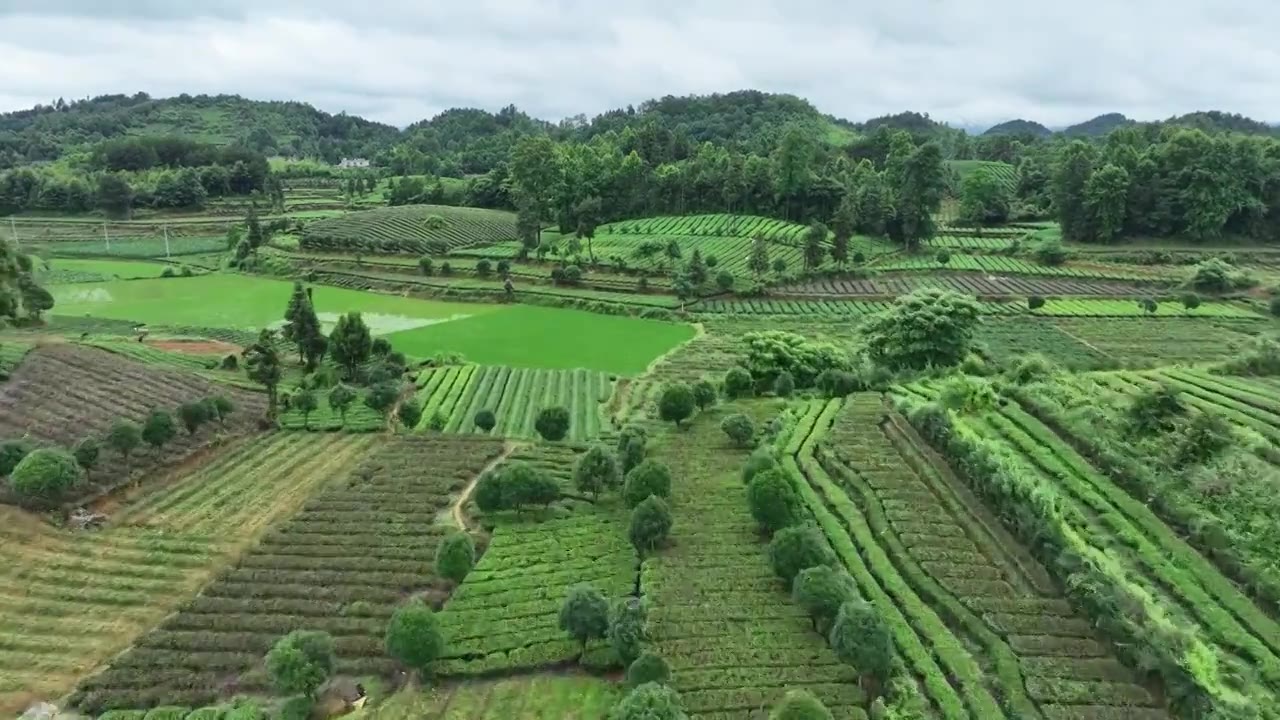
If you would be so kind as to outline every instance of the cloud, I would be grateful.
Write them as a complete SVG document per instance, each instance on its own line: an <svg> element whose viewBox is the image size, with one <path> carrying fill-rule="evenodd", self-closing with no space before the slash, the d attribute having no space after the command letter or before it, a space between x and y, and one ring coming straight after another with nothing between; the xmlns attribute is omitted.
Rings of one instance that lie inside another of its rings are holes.
<svg viewBox="0 0 1280 720"><path fill-rule="evenodd" d="M15 110L58 97L79 98L106 93L235 93L258 99L294 99L403 126L453 106L499 107L511 103L547 119L600 112L653 97L752 88L804 96L825 112L856 120L911 108L954 123L990 123L1021 116L1053 125L1071 123L1111 110L1148 120L1200 109L1222 109L1280 121L1280 51L1271 36L1280 23L1280 6L1265 0L1208 0L1046 3L1015 0L901 0L896 3L826 0L480 0L262 1L210 0L190 4L168 0L0 0L0 110Z"/></svg>

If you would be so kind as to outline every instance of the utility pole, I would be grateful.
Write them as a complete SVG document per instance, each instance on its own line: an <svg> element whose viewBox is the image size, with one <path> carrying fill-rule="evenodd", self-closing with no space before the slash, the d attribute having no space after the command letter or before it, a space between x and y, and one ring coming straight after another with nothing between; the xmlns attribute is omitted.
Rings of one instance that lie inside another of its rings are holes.
<svg viewBox="0 0 1280 720"><path fill-rule="evenodd" d="M166 259L171 259L170 254L169 237L167 229L167 225L163 226L164 233L164 237L166 252Z"/></svg>
<svg viewBox="0 0 1280 720"><path fill-rule="evenodd" d="M20 245L18 237L16 231L16 223L14 218L11 214L10 218L11 224L11 233L16 250Z"/></svg>
<svg viewBox="0 0 1280 720"><path fill-rule="evenodd" d="M109 254L110 248L110 243L107 225L105 221L103 224L103 231L106 248L106 250Z"/></svg>

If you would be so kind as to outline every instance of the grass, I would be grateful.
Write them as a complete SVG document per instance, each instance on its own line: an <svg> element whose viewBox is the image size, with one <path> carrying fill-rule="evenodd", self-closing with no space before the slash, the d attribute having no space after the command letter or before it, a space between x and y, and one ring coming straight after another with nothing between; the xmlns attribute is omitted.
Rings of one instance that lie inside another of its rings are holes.
<svg viewBox="0 0 1280 720"><path fill-rule="evenodd" d="M388 336L394 347L410 355L428 357L443 351L461 352L469 361L483 364L552 369L582 368L625 375L640 374L651 361L695 334L692 326L621 316L600 315L577 310L514 305L452 322L395 333Z"/></svg>
<svg viewBox="0 0 1280 720"><path fill-rule="evenodd" d="M116 279L159 278L166 267L177 273L178 269L164 263L117 260L70 259L55 259L44 262L45 267L41 274L41 278L50 284L70 282L101 281Z"/></svg>
<svg viewBox="0 0 1280 720"><path fill-rule="evenodd" d="M88 315L112 319L125 319L147 324L201 326L252 330L280 323L293 287L290 282L265 278L226 274L212 274L199 277L81 284L50 288L56 299L55 313L59 315ZM340 313L360 310L376 335L461 317L496 312L497 306L428 301L321 286L313 288L313 301L323 322L333 323Z"/></svg>
<svg viewBox="0 0 1280 720"><path fill-rule="evenodd" d="M490 681L447 684L427 691L409 687L376 706L349 716L353 720L419 720L424 717L445 720L604 720L609 711L623 693L621 688L600 678L566 674L543 674Z"/></svg>

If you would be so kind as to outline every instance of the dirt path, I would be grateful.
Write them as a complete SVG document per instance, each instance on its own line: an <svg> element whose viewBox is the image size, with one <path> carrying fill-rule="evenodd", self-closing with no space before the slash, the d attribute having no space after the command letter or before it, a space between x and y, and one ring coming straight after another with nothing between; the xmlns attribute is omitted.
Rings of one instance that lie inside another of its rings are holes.
<svg viewBox="0 0 1280 720"><path fill-rule="evenodd" d="M472 494L480 478L503 462L517 449L523 444L509 441L504 444L503 451L469 481L450 508L450 514L455 524L465 532L473 532L474 528L468 526L467 519L463 511L466 503Z"/></svg>

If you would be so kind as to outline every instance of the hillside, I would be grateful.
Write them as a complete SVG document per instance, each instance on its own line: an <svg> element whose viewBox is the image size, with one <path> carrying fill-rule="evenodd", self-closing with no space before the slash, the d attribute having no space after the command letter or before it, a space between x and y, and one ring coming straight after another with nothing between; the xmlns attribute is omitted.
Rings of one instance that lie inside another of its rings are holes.
<svg viewBox="0 0 1280 720"><path fill-rule="evenodd" d="M982 134L986 136L1001 135L1030 135L1036 137L1047 137L1053 134L1052 130L1040 123L1024 119L1014 119L995 125L988 129Z"/></svg>
<svg viewBox="0 0 1280 720"><path fill-rule="evenodd" d="M392 143L399 135L396 128L345 114L334 115L296 101L255 101L233 95L182 95L171 98L153 98L143 92L132 95L107 95L68 103L60 99L52 104L0 115L0 157L7 155L33 160L52 160L69 150L124 136L164 136L179 135L193 140L220 145L243 144L269 155L318 156L334 161L343 156L367 156Z"/></svg>
<svg viewBox="0 0 1280 720"><path fill-rule="evenodd" d="M1173 117L1165 121L1166 124L1197 128L1209 133L1220 132L1234 132L1248 134L1275 135L1280 134L1280 128L1268 124L1236 113L1229 113L1215 110L1195 112Z"/></svg>
<svg viewBox="0 0 1280 720"><path fill-rule="evenodd" d="M1063 135L1074 137L1101 137L1115 129L1136 122L1119 113L1107 113L1078 124L1069 126L1061 131Z"/></svg>

